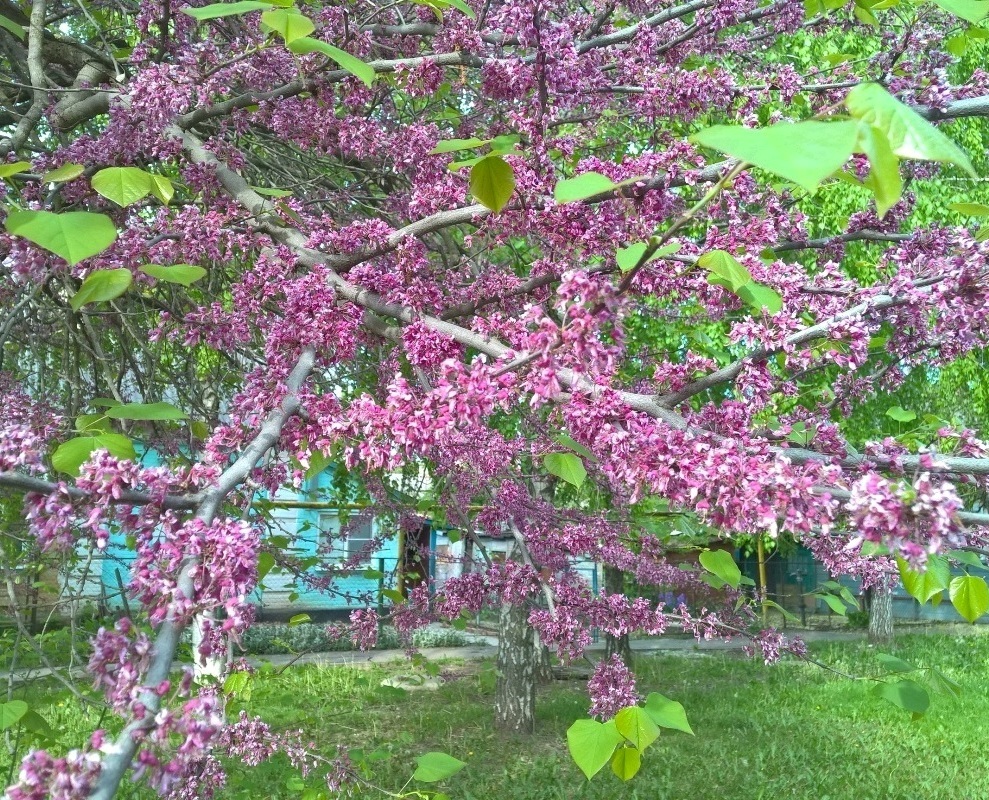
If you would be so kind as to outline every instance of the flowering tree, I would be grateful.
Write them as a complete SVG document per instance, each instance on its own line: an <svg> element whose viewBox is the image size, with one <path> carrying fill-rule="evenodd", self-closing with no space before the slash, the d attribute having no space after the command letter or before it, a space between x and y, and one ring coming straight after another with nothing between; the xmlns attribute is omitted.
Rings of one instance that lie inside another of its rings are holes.
<svg viewBox="0 0 989 800"><path fill-rule="evenodd" d="M503 662L524 689L499 689L502 723L520 730L531 725L529 628L564 659L581 655L594 625L617 637L635 630L659 635L673 622L701 636L736 634L751 622L728 554L708 550L695 573L668 563L663 541L632 523L643 507L693 516L722 533L793 534L833 571L880 582L900 565L924 600L945 591L968 618L989 610L989 590L979 578L944 579L942 559L984 545L978 504L989 470L989 446L971 429L944 425L909 443L887 438L853 449L840 423L859 403L986 347L986 237L966 225L981 215L971 159L936 123L971 117L964 138L984 148L989 76L973 66L984 53L981 2L690 1L682 3L419 0L398 3L42 1L0 4L4 104L2 340L0 487L22 495L29 531L24 558L105 548L113 531L130 537L138 554L128 590L140 614L96 635L90 669L120 725L65 756L32 751L8 797L112 797L129 774L164 794L201 796L220 781L217 753L258 760L262 739L313 766L300 742L269 738L261 720L224 720L222 692L170 677L181 632L198 619L197 659L215 658L252 621L248 598L264 569L293 567L251 508L257 494L296 485L328 464L342 461L375 501L401 515L442 514L473 540L478 532L512 538L515 558L467 571L434 596L421 584L391 614L400 632L501 604L507 627ZM589 776L606 763L631 778L655 723L686 726L658 695L640 709L632 675L617 657L601 662L590 684L593 716L572 730L571 749ZM590 590L570 567L582 557L675 591L713 585L730 601L719 614ZM403 469L430 476L428 493L408 498L389 490ZM798 645L770 630L756 636L767 661ZM366 646L376 633L374 614L356 612L353 635ZM821 209L836 192L855 208L840 225ZM831 48L829 61L790 57L810 38ZM943 202L938 224L918 226L913 207ZM933 177L959 187L956 206L929 192ZM137 451L154 449L165 463L141 467ZM871 57L845 59L841 45L852 40ZM333 788L346 770L337 762L327 774Z"/></svg>

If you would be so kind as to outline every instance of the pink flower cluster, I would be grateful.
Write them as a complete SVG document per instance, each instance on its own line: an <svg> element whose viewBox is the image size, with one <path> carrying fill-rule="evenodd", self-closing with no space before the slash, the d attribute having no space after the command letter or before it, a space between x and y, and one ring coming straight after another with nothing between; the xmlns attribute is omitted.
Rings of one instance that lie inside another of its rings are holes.
<svg viewBox="0 0 989 800"><path fill-rule="evenodd" d="M636 690L636 683L632 673L616 653L609 658L598 662L588 683L588 688L591 699L590 715L605 721L615 716L621 709L638 703L642 699Z"/></svg>
<svg viewBox="0 0 989 800"><path fill-rule="evenodd" d="M221 518L209 524L197 519L170 528L157 537L148 537L140 543L137 559L133 562L130 588L146 609L152 622L156 624L168 617L188 621L195 614L221 607L227 612L222 625L224 631L243 629L247 619L247 597L257 583L257 560L260 542L258 530L246 521ZM187 573L192 590L191 595L182 589L183 576Z"/></svg>
<svg viewBox="0 0 989 800"><path fill-rule="evenodd" d="M961 544L962 527L955 514L963 507L953 485L945 481L932 479L929 473L924 472L917 476L910 485L900 481L894 482L876 473L866 474L853 484L846 507L859 538L886 545L916 566L922 566L928 555L939 552L943 547Z"/></svg>

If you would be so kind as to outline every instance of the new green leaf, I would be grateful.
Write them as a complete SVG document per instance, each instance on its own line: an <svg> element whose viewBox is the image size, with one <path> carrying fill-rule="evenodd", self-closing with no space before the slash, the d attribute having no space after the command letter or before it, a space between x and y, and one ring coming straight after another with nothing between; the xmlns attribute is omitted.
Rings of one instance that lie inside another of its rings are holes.
<svg viewBox="0 0 989 800"><path fill-rule="evenodd" d="M604 193L611 191L618 186L611 179L600 173L591 171L580 174L576 177L559 181L554 188L554 200L560 204L579 201Z"/></svg>
<svg viewBox="0 0 989 800"><path fill-rule="evenodd" d="M464 0L442 0L443 5L448 5L460 11L471 19L476 19L476 14Z"/></svg>
<svg viewBox="0 0 989 800"><path fill-rule="evenodd" d="M741 573L731 554L723 550L705 550L700 553L699 560L702 567L734 589L738 588L741 578Z"/></svg>
<svg viewBox="0 0 989 800"><path fill-rule="evenodd" d="M847 95L845 103L852 116L881 131L885 136L893 154L905 158L954 163L970 174L974 179L977 175L967 155L945 135L910 108L896 99L878 84L869 83L856 86Z"/></svg>
<svg viewBox="0 0 989 800"><path fill-rule="evenodd" d="M168 178L158 175L150 174L151 182L151 192L164 206L169 204L174 195L174 188L171 182Z"/></svg>
<svg viewBox="0 0 989 800"><path fill-rule="evenodd" d="M140 271L161 281L177 284L187 287L206 276L207 272L203 267L185 264L179 264L170 266L154 265L145 265L140 267Z"/></svg>
<svg viewBox="0 0 989 800"><path fill-rule="evenodd" d="M120 206L125 207L137 202L153 192L154 186L151 174L137 167L111 167L99 171L91 179L92 188L98 193Z"/></svg>
<svg viewBox="0 0 989 800"><path fill-rule="evenodd" d="M471 168L469 183L470 192L479 202L496 213L501 211L511 198L515 188L515 176L511 166L501 156L487 156L479 161Z"/></svg>
<svg viewBox="0 0 989 800"><path fill-rule="evenodd" d="M756 311L760 313L764 310L770 315L775 315L782 309L783 301L781 295L769 286L752 281L742 285L734 292L738 297Z"/></svg>
<svg viewBox="0 0 989 800"><path fill-rule="evenodd" d="M94 436L82 436L66 441L58 447L52 456L52 466L56 471L66 473L73 476L78 476L81 465L88 460L93 452L104 449L118 459L136 459L136 452L130 439L120 434L101 434Z"/></svg>
<svg viewBox="0 0 989 800"><path fill-rule="evenodd" d="M989 0L933 0L937 5L950 13L975 25L983 21L989 14Z"/></svg>
<svg viewBox="0 0 989 800"><path fill-rule="evenodd" d="M913 680L906 679L898 681L878 684L872 691L878 696L898 707L915 715L921 715L926 712L930 704L930 698L926 689Z"/></svg>
<svg viewBox="0 0 989 800"><path fill-rule="evenodd" d="M885 412L887 416L896 421L904 423L913 421L917 419L917 414L912 411L904 409L899 406L893 406Z"/></svg>
<svg viewBox="0 0 989 800"><path fill-rule="evenodd" d="M567 731L568 749L574 761L589 780L611 760L616 747L623 742L623 736L618 733L614 720L604 723L589 719L580 719L573 723Z"/></svg>
<svg viewBox="0 0 989 800"><path fill-rule="evenodd" d="M19 700L12 700L4 703L0 703L0 731L9 729L18 723L27 713L29 709L28 705L25 701Z"/></svg>
<svg viewBox="0 0 989 800"><path fill-rule="evenodd" d="M84 305L95 302L105 302L116 298L124 293L130 286L133 278L130 270L126 268L120 268L111 270L97 270L89 274L82 283L79 289L70 300L71 307L77 311Z"/></svg>
<svg viewBox="0 0 989 800"><path fill-rule="evenodd" d="M182 12L201 21L243 14L258 11L264 11L273 8L273 4L265 2L258 2L254 0L241 0L240 2L224 3L217 3L197 8L183 8Z"/></svg>
<svg viewBox="0 0 989 800"><path fill-rule="evenodd" d="M806 121L795 123L784 122L758 129L720 125L706 129L691 137L693 141L759 167L793 182L809 191L813 191L825 179L840 168L854 152L857 138L857 125L851 121L835 122Z"/></svg>
<svg viewBox="0 0 989 800"><path fill-rule="evenodd" d="M952 210L967 216L984 217L989 216L989 205L978 203L966 202L950 203L948 209Z"/></svg>
<svg viewBox="0 0 989 800"><path fill-rule="evenodd" d="M306 36L315 31L315 26L310 19L294 9L279 9L264 12L260 18L263 24L280 35L287 44Z"/></svg>
<svg viewBox="0 0 989 800"><path fill-rule="evenodd" d="M633 747L620 747L615 752L611 760L611 764L612 770L617 777L626 782L632 779L637 773L641 766L641 755L640 751Z"/></svg>
<svg viewBox="0 0 989 800"><path fill-rule="evenodd" d="M22 40L26 39L26 34L24 26L5 16L0 15L0 26L9 31L18 38Z"/></svg>
<svg viewBox="0 0 989 800"><path fill-rule="evenodd" d="M417 768L413 774L414 779L424 782L436 782L448 778L457 773L465 767L466 763L445 753L439 752L429 752L417 758Z"/></svg>
<svg viewBox="0 0 989 800"><path fill-rule="evenodd" d="M688 722L684 708L681 703L671 700L656 692L651 692L646 698L644 709L654 723L661 727L677 730L693 735L693 732Z"/></svg>
<svg viewBox="0 0 989 800"><path fill-rule="evenodd" d="M288 50L297 54L307 54L318 52L325 55L338 64L338 66L361 80L369 89L375 80L375 73L372 67L349 53L341 49L322 41L308 37L302 37L287 43Z"/></svg>
<svg viewBox="0 0 989 800"><path fill-rule="evenodd" d="M460 150L473 149L485 145L492 140L484 140L476 138L468 138L466 139L453 139L440 141L436 145L430 152L430 154L442 154L460 151Z"/></svg>
<svg viewBox="0 0 989 800"><path fill-rule="evenodd" d="M646 710L638 706L630 706L619 710L614 719L617 731L641 752L645 750L659 737L660 731L658 726Z"/></svg>
<svg viewBox="0 0 989 800"><path fill-rule="evenodd" d="M586 470L581 460L577 455L570 453L548 453L543 459L545 468L549 473L558 477L576 487L580 487L586 478Z"/></svg>
<svg viewBox="0 0 989 800"><path fill-rule="evenodd" d="M912 569L904 559L897 557L897 564L902 584L908 593L922 604L926 603L932 598L949 587L951 579L949 562L941 555L932 555L928 557L924 572L918 572Z"/></svg>
<svg viewBox="0 0 989 800"><path fill-rule="evenodd" d="M743 286L752 282L752 277L748 270L730 254L722 250L715 250L702 254L696 264L709 272L708 281L713 285L721 286L734 293Z"/></svg>
<svg viewBox="0 0 989 800"><path fill-rule="evenodd" d="M85 170L84 165L77 163L67 163L57 168L44 173L42 177L42 181L48 183L59 183L71 181L83 174Z"/></svg>
<svg viewBox="0 0 989 800"><path fill-rule="evenodd" d="M55 213L44 211L16 211L8 215L5 226L8 233L24 238L66 260L70 265L74 265L107 249L116 239L118 233L111 219L105 215L88 212L77 212Z"/></svg>
<svg viewBox="0 0 989 800"><path fill-rule="evenodd" d="M897 203L902 195L903 185L899 170L899 160L893 152L890 144L884 132L871 125L863 123L859 131L859 145L869 160L871 169L864 184L873 192L880 220Z"/></svg>
<svg viewBox="0 0 989 800"><path fill-rule="evenodd" d="M954 577L949 586L949 596L953 606L959 614L969 622L973 623L989 610L989 588L983 578L969 575Z"/></svg>
<svg viewBox="0 0 989 800"><path fill-rule="evenodd" d="M876 653L877 659L885 670L890 673L909 673L917 670L918 668L897 657L883 653Z"/></svg>
<svg viewBox="0 0 989 800"><path fill-rule="evenodd" d="M187 419L187 414L169 403L162 402L154 403L132 403L117 405L107 410L106 415L113 419L151 421L180 420Z"/></svg>
<svg viewBox="0 0 989 800"><path fill-rule="evenodd" d="M19 161L10 163L0 164L0 178L7 178L14 175L23 173L28 171L31 166L29 162L25 161Z"/></svg>

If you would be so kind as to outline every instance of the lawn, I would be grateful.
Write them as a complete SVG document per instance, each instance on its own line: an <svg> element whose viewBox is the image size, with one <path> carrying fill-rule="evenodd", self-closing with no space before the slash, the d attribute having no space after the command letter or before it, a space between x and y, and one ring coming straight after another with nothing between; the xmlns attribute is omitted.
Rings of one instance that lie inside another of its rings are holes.
<svg viewBox="0 0 989 800"><path fill-rule="evenodd" d="M568 757L565 736L568 725L587 712L583 683L558 681L539 690L537 735L511 738L492 730L493 673L491 664L443 664L444 686L437 692L404 692L380 687L380 681L396 670L300 667L258 678L244 707L279 728L304 728L327 756L340 744L374 756L366 762L367 778L393 791L405 785L415 767L415 756L437 749L467 761L467 768L446 782L417 787L441 790L459 800L570 800L574 798L706 798L749 800L760 798L868 799L989 797L989 773L981 759L989 729L989 636L907 636L889 651L917 666L934 667L963 686L960 698L936 693L928 714L917 720L871 693L872 682L847 680L814 665L789 661L771 667L731 654L639 657L640 690L657 691L684 704L696 736L667 731L646 754L640 775L625 785L605 769L588 783ZM296 775L281 757L256 769L234 768L224 798L300 798ZM857 644L815 646L813 655L843 672L874 676L882 672L874 650ZM67 738L97 718L99 711L81 712L77 703L53 691L30 699Z"/></svg>

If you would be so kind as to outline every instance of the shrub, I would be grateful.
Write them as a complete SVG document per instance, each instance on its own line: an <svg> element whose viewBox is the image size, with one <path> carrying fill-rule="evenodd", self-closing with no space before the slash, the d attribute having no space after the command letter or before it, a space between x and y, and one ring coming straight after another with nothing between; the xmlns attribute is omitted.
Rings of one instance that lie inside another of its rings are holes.
<svg viewBox="0 0 989 800"><path fill-rule="evenodd" d="M346 624L324 625L313 623L303 623L291 626L283 623L261 623L244 632L241 637L241 648L246 654L257 655L290 654L309 651L314 652L349 651L355 649L346 631ZM414 632L411 643L416 647L453 647L469 645L474 642L473 637L455 630L445 628L431 627ZM376 649L399 649L405 647L394 628L385 626L380 633Z"/></svg>

